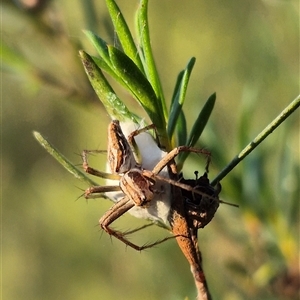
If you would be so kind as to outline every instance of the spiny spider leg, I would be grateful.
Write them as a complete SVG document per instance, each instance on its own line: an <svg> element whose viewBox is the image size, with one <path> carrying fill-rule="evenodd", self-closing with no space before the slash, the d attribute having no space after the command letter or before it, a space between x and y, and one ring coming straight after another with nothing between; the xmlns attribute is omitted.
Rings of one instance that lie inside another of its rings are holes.
<svg viewBox="0 0 300 300"><path fill-rule="evenodd" d="M105 193L110 192L114 192L121 191L120 186L94 186L87 188L84 193L84 197L87 199L91 199L98 198L102 197L102 194Z"/></svg>
<svg viewBox="0 0 300 300"><path fill-rule="evenodd" d="M143 173L146 177L154 179L158 179L167 182L172 185L176 186L191 192L205 196L209 198L210 196L205 193L198 190L194 187L192 187L189 185L167 178L158 175L161 170L165 167L170 164L179 153L184 152L189 152L205 154L207 157L206 169L206 173L208 173L208 169L210 162L210 157L211 153L209 151L202 149L195 148L187 146L180 146L176 148L175 148L171 151L160 161L157 164L152 171L147 170L143 170ZM210 198L214 199L216 198L212 197Z"/></svg>
<svg viewBox="0 0 300 300"><path fill-rule="evenodd" d="M164 181L170 184L178 187L192 193L197 194L201 196L204 196L209 199L213 200L217 199L213 196L211 196L204 192L197 190L197 186L193 187L187 184L182 183L179 181L177 181L163 177L158 175L154 175L155 178L159 180ZM220 202L225 202L221 200L220 200Z"/></svg>
<svg viewBox="0 0 300 300"><path fill-rule="evenodd" d="M127 197L124 197L111 208L100 218L99 223L102 229L106 231L108 234L113 236L132 248L136 250L140 250L141 247L138 246L129 241L125 238L124 239L124 234L109 227L109 225L121 216L136 204Z"/></svg>
<svg viewBox="0 0 300 300"><path fill-rule="evenodd" d="M205 154L207 156L207 160L206 169L208 169L208 165L209 167L211 153L208 151L203 149L195 148L187 146L179 146L170 151L161 161L157 163L157 164L152 171L154 175L155 175L159 174L162 169L171 163L178 154L182 152L189 152Z"/></svg>
<svg viewBox="0 0 300 300"><path fill-rule="evenodd" d="M129 144L133 144L135 143L134 138L136 136L144 132L148 131L152 129L155 129L155 125L153 124L151 124L149 125L139 129L135 130L129 134L127 139L129 143Z"/></svg>
<svg viewBox="0 0 300 300"><path fill-rule="evenodd" d="M149 125L139 129L135 130L128 135L127 139L128 143L130 146L136 162L139 167L141 167L141 159L138 147L136 142L135 139L136 136L144 132L148 131L152 129L155 129L155 125L153 124L151 124Z"/></svg>
<svg viewBox="0 0 300 300"><path fill-rule="evenodd" d="M124 236L128 234L150 226L149 224L146 225L136 230L132 230L131 232L123 233L115 230L109 227L109 225L121 216L131 208L136 205L132 201L125 196L103 215L99 221L100 226L110 235L111 235L118 239L127 245L138 251L141 251L145 249L150 248L166 241L170 239L174 238L174 236L168 237L153 243L142 246L139 246L131 242L127 239Z"/></svg>
<svg viewBox="0 0 300 300"><path fill-rule="evenodd" d="M132 234L144 229L152 226L156 224L154 223L150 223L146 224L137 228L136 228L132 230L128 230L122 233L123 235L124 236Z"/></svg>
<svg viewBox="0 0 300 300"><path fill-rule="evenodd" d="M100 171L89 166L88 161L88 154L93 153L102 153L107 151L99 150L83 150L82 155L83 165L83 169L84 169L86 173L99 177L106 179L118 180L120 179L120 175L116 174L112 174Z"/></svg>
<svg viewBox="0 0 300 300"><path fill-rule="evenodd" d="M83 150L82 155L83 163L83 167L86 173L99 177L108 179L112 179L119 180L120 176L117 174L111 174L99 171L89 166L87 155L91 153L102 153L107 151L99 150ZM94 186L87 188L84 193L85 198L87 199L91 199L103 197L103 193L121 191L120 186Z"/></svg>

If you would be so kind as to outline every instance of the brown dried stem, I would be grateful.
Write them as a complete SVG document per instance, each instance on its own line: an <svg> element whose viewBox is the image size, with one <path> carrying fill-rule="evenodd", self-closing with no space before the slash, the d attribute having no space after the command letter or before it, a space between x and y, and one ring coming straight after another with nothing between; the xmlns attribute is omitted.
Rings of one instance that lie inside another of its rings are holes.
<svg viewBox="0 0 300 300"><path fill-rule="evenodd" d="M180 187L172 186L172 199L173 199L169 218L172 230L173 233L179 246L189 263L194 280L197 291L197 300L211 300L211 296L209 292L205 277L204 271L202 268L202 264L201 253L198 246L197 233L197 229L190 228L185 211L183 199ZM178 180L177 168L174 161L169 164L169 170L170 178L174 180Z"/></svg>

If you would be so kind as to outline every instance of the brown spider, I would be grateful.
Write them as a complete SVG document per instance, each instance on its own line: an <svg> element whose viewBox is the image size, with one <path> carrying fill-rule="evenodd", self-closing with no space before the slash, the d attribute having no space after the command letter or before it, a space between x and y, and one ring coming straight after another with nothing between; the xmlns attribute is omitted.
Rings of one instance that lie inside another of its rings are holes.
<svg viewBox="0 0 300 300"><path fill-rule="evenodd" d="M84 150L82 155L83 161L83 167L86 172L93 175L108 179L118 180L120 185L110 186L92 186L85 191L85 198L95 198L104 194L102 193L122 191L124 196L119 200L100 218L99 223L102 228L109 234L114 236L129 246L137 250L142 250L153 246L171 238L169 237L150 245L138 246L132 243L126 239L124 234L109 227L109 225L130 209L134 209L138 211L138 216L160 221L167 222L170 208L170 193L169 195L170 184L186 190L190 193L201 196L216 199L189 185L168 178L167 172L162 172L162 170L170 164L179 153L185 151L204 154L209 157L210 153L204 150L185 146L178 147L167 153L160 151L162 158L159 158L152 170L144 169L144 165L137 161L135 137L136 136L154 127L153 125L134 131L126 139L117 120L113 120L110 124L108 130L108 161L111 174L99 171L89 166L87 158L88 154L94 152L98 153L103 151L96 150L94 151ZM159 204L164 208L159 212ZM157 146L151 136L153 143ZM150 134L145 133L148 137ZM161 171L162 175L158 175Z"/></svg>

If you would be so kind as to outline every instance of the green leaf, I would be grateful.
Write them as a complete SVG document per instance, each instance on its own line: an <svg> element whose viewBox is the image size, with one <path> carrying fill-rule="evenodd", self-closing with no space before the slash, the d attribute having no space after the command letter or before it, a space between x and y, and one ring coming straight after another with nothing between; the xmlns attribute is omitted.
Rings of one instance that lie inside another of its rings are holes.
<svg viewBox="0 0 300 300"><path fill-rule="evenodd" d="M179 115L180 115L185 98L188 84L190 76L191 73L196 60L193 56L193 58L191 58L187 65L187 66L183 72L179 73L176 84L174 92L174 96L172 100L172 106L171 106L169 119L168 126L168 136L171 137L173 136L174 132L178 119Z"/></svg>
<svg viewBox="0 0 300 300"><path fill-rule="evenodd" d="M208 121L212 111L213 110L216 99L216 93L213 93L208 99L203 107L196 120L192 128L191 132L189 136L187 145L192 147L196 144L200 137Z"/></svg>
<svg viewBox="0 0 300 300"><path fill-rule="evenodd" d="M215 103L216 97L216 92L209 97L198 116L193 126L187 142L187 145L191 147L195 146L196 143L199 139L207 123L213 109ZM189 154L188 152L184 152L179 155L178 160L178 167L180 170Z"/></svg>
<svg viewBox="0 0 300 300"><path fill-rule="evenodd" d="M141 60L139 56L139 53L132 36L128 26L119 8L115 2L116 1L110 0L106 0L106 2L112 22L113 22L114 28L118 36L119 40L126 55L130 57L131 59L142 72L144 72L143 65Z"/></svg>
<svg viewBox="0 0 300 300"><path fill-rule="evenodd" d="M185 115L182 109L181 111L178 118L176 127L177 135L177 142L174 142L174 138L170 141L172 141L172 145L171 149L179 145L186 145L187 137L187 131ZM170 107L170 112L175 100L178 93L179 95L179 91L182 79L184 72L184 70L178 74L175 86L172 97L171 99L172 99Z"/></svg>
<svg viewBox="0 0 300 300"><path fill-rule="evenodd" d="M136 123L138 122L135 117L127 108L123 102L119 99L114 91L104 76L100 69L95 63L91 56L84 52L85 51L80 51L79 53L84 67L90 81L96 93L101 101L105 107L108 113L111 117L119 120L124 121L129 119Z"/></svg>
<svg viewBox="0 0 300 300"><path fill-rule="evenodd" d="M166 123L167 117L168 119L168 114L165 101L161 84L160 80L155 63L153 55L151 46L149 29L148 14L148 0L141 0L140 3L139 8L137 12L137 20L138 36L141 47L141 50L143 54L143 60L145 72L147 77L153 88L155 92L159 107L159 113L163 115Z"/></svg>
<svg viewBox="0 0 300 300"><path fill-rule="evenodd" d="M98 19L97 10L93 1L81 1L82 7L83 9L82 13L84 17L86 23L86 27L84 28L88 28L91 30L97 30L98 26Z"/></svg>
<svg viewBox="0 0 300 300"><path fill-rule="evenodd" d="M160 113L161 111L159 107L155 93L151 85L147 79L144 75L129 57L124 54L123 52L112 46L108 46L111 61L114 67L116 73L126 84L134 97L135 97L145 110L149 116L153 124L155 124L157 130L161 140L162 145L168 144L167 140L168 141L165 128L166 127L165 122L164 116Z"/></svg>
<svg viewBox="0 0 300 300"><path fill-rule="evenodd" d="M236 155L228 165L224 167L218 175L212 180L211 184L214 185L221 180L235 167L247 156L269 135L283 122L293 113L299 108L300 104L300 95L298 95L276 118L249 143L246 147L241 150L239 154Z"/></svg>
<svg viewBox="0 0 300 300"><path fill-rule="evenodd" d="M183 111L181 111L178 118L176 127L177 135L177 146L186 145L187 139L187 132L186 119Z"/></svg>
<svg viewBox="0 0 300 300"><path fill-rule="evenodd" d="M173 94L171 99L170 112L172 107L172 106L176 98L177 94L179 94L179 91L182 79L184 72L184 70L182 70L178 75L176 81L175 88L174 86Z"/></svg>
<svg viewBox="0 0 300 300"><path fill-rule="evenodd" d="M92 180L83 172L79 170L62 154L49 142L39 133L35 131L34 130L33 134L36 139L50 154L52 156L69 172L75 176L77 178L87 183L88 185L97 186L98 184Z"/></svg>
<svg viewBox="0 0 300 300"><path fill-rule="evenodd" d="M96 65L103 71L109 75L118 82L123 85L126 86L124 83L110 66L101 58L93 56L90 56Z"/></svg>
<svg viewBox="0 0 300 300"><path fill-rule="evenodd" d="M97 66L103 71L109 75L117 82L122 85L125 89L128 89L128 87L127 85L120 76L116 73L114 68L112 68L106 64L106 62L101 58L96 57L92 56L91 57Z"/></svg>
<svg viewBox="0 0 300 300"><path fill-rule="evenodd" d="M98 36L92 32L87 30L82 31L84 32L90 41L96 49L99 55L106 64L111 67L111 64L109 55L108 50L108 46L106 42Z"/></svg>

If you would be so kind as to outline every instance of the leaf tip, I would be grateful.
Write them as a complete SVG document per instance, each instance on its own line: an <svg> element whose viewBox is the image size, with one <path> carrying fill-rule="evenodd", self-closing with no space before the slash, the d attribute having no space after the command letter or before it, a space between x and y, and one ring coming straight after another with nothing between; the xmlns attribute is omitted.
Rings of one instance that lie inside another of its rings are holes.
<svg viewBox="0 0 300 300"><path fill-rule="evenodd" d="M35 131L32 132L34 136L37 140L40 140L41 138L41 134L39 132Z"/></svg>

